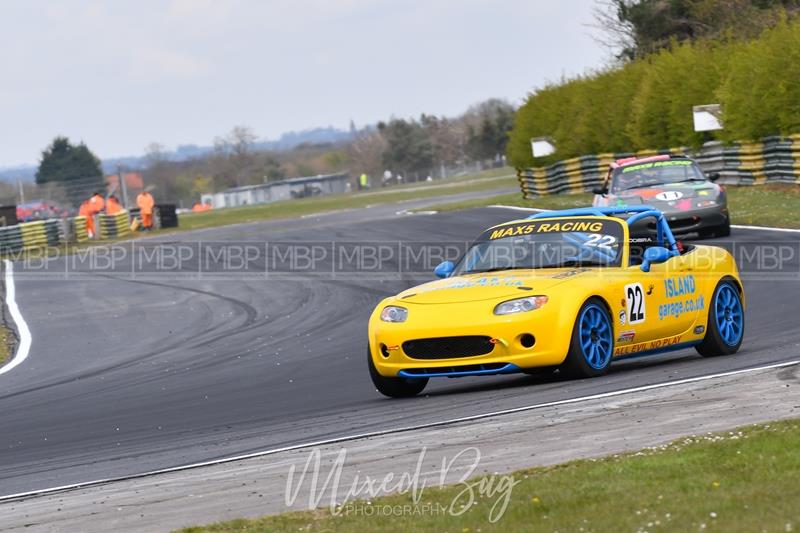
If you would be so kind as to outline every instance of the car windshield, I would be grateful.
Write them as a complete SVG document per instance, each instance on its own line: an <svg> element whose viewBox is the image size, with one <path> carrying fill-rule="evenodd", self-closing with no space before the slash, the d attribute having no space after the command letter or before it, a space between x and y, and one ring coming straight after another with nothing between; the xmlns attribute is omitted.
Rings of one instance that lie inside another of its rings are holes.
<svg viewBox="0 0 800 533"><path fill-rule="evenodd" d="M621 260L623 232L621 221L613 219L581 218L527 220L504 225L487 230L475 241L456 266L454 275L518 269L534 269L591 266L619 266Z"/></svg>
<svg viewBox="0 0 800 533"><path fill-rule="evenodd" d="M612 192L618 192L628 190L689 181L706 181L704 175L692 160L670 160L656 161L638 164L632 164L615 169L612 178Z"/></svg>

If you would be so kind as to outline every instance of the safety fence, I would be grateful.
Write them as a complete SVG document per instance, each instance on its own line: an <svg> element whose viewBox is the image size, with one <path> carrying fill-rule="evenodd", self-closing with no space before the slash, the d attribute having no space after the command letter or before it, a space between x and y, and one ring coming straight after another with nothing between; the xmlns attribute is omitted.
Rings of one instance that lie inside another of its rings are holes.
<svg viewBox="0 0 800 533"><path fill-rule="evenodd" d="M99 236L104 239L113 238L127 235L131 233L130 216L128 210L124 210L114 215L99 214L97 217Z"/></svg>
<svg viewBox="0 0 800 533"><path fill-rule="evenodd" d="M562 161L546 167L518 169L518 177L523 196L527 198L551 194L587 192L600 185L611 163L616 159L633 156L644 157L661 154L684 153L696 159L703 171L708 173L715 172L720 174L719 183L734 185L759 185L771 183L781 183L800 184L800 133L787 137L767 137L758 142L742 142L726 145L718 141L710 142L695 150L680 148L657 150L645 150L633 153L610 153L583 156Z"/></svg>
<svg viewBox="0 0 800 533"><path fill-rule="evenodd" d="M83 216L22 223L0 227L0 254L8 254L56 245L85 242L89 240L87 217ZM130 217L128 211L123 211L115 215L100 214L95 217L95 225L99 232L98 237L106 239L124 236L131 234Z"/></svg>

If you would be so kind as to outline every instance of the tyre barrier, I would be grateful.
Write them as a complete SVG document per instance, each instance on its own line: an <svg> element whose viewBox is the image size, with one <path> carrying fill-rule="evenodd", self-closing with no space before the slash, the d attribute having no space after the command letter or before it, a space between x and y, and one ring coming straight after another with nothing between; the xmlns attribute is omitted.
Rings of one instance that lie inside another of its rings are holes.
<svg viewBox="0 0 800 533"><path fill-rule="evenodd" d="M566 160L544 167L517 169L517 175L524 198L555 194L588 192L601 184L611 162L624 157L647 157L652 155L685 153L695 159L705 173L716 172L720 174L719 183L733 185L760 185L774 183L800 184L800 133L786 137L773 136L764 138L757 142L742 142L726 145L719 141L708 142L698 149L679 148L656 150L644 150L633 153L608 153L583 156Z"/></svg>
<svg viewBox="0 0 800 533"><path fill-rule="evenodd" d="M114 215L99 214L96 218L99 230L99 236L104 239L128 235L131 233L129 212L124 210Z"/></svg>
<svg viewBox="0 0 800 533"><path fill-rule="evenodd" d="M87 224L87 217L83 216L79 216L64 220L65 230L65 242L76 243L87 242L89 239Z"/></svg>
<svg viewBox="0 0 800 533"><path fill-rule="evenodd" d="M159 228L169 228L178 227L178 217L175 204L155 204L155 210L156 218L159 223Z"/></svg>
<svg viewBox="0 0 800 533"><path fill-rule="evenodd" d="M61 221L57 219L52 220L28 222L10 226L0 227L0 253L11 253L31 249L49 246L58 246L63 240L63 234Z"/></svg>

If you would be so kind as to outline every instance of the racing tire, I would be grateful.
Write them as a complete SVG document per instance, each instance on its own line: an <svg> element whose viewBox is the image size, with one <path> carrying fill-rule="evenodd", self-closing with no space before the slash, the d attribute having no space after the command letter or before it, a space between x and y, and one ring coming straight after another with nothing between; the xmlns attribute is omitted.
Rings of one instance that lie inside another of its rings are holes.
<svg viewBox="0 0 800 533"><path fill-rule="evenodd" d="M375 368L370 349L368 347L367 354L369 373L372 381L377 390L385 396L392 398L404 398L416 396L425 388L428 382L428 378L404 378L400 377L396 378L382 376Z"/></svg>
<svg viewBox="0 0 800 533"><path fill-rule="evenodd" d="M724 278L716 286L709 311L705 337L701 343L696 346L696 350L702 357L710 357L735 354L739 349L744 336L745 316L738 288L730 278Z"/></svg>
<svg viewBox="0 0 800 533"><path fill-rule="evenodd" d="M566 357L559 369L571 377L582 378L595 377L605 374L610 366L614 349L613 326L610 316L603 301L595 296L585 302L579 311L574 325L569 349Z"/></svg>

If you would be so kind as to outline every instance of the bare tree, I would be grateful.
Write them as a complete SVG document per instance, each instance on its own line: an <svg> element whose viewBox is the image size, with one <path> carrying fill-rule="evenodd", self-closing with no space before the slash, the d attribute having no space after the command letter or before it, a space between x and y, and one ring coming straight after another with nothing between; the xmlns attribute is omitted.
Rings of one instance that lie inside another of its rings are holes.
<svg viewBox="0 0 800 533"><path fill-rule="evenodd" d="M349 154L353 166L352 170L360 175L362 173L366 173L373 176L377 176L383 172L383 154L387 147L386 139L377 131L364 131L362 130L353 141L349 147Z"/></svg>
<svg viewBox="0 0 800 533"><path fill-rule="evenodd" d="M232 184L238 187L250 182L255 169L254 145L257 137L250 127L243 126L236 126L226 136L214 138L214 155L212 162L215 180L220 181L225 184Z"/></svg>

